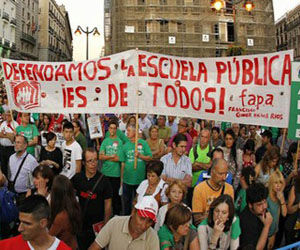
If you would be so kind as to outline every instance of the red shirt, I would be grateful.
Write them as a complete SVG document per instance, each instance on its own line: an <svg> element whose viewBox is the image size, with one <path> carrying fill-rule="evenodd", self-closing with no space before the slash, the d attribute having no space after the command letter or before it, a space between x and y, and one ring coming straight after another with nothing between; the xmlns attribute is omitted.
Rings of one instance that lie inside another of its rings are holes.
<svg viewBox="0 0 300 250"><path fill-rule="evenodd" d="M192 138L193 140L195 136L196 138L198 135L197 129L196 131L193 127L188 133L189 133L189 134Z"/></svg>
<svg viewBox="0 0 300 250"><path fill-rule="evenodd" d="M30 250L30 248L27 242L23 240L22 235L18 235L18 236L7 239L0 241L0 249L3 250ZM61 240L57 248L55 249L60 250L70 250L72 249L68 246L62 241Z"/></svg>
<svg viewBox="0 0 300 250"><path fill-rule="evenodd" d="M53 114L50 124L49 123L49 127L48 130L51 131L59 133L63 132L62 131L62 122L64 119L64 115L62 114L60 114L57 119L56 119Z"/></svg>

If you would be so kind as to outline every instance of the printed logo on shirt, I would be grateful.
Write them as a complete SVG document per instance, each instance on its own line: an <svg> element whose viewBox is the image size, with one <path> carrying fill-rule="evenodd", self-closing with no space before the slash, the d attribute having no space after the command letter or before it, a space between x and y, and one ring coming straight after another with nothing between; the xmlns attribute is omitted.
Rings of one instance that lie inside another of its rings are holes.
<svg viewBox="0 0 300 250"><path fill-rule="evenodd" d="M138 143L137 148L139 152L141 152L143 148L142 144L140 143Z"/></svg>
<svg viewBox="0 0 300 250"><path fill-rule="evenodd" d="M113 147L116 148L118 147L119 143L118 141L114 141L113 143Z"/></svg>
<svg viewBox="0 0 300 250"><path fill-rule="evenodd" d="M68 172L71 168L71 160L72 150L68 149L64 149L63 156L64 161L63 164L64 166L62 171L64 172Z"/></svg>

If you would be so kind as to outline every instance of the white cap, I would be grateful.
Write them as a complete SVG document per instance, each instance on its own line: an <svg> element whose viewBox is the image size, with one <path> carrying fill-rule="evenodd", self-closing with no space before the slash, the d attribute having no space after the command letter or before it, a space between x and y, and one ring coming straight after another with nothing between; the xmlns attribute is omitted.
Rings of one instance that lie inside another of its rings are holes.
<svg viewBox="0 0 300 250"><path fill-rule="evenodd" d="M137 208L138 213L141 217L148 218L152 219L155 223L156 222L156 218L158 211L158 204L154 197L152 196L144 196L135 206L136 210Z"/></svg>

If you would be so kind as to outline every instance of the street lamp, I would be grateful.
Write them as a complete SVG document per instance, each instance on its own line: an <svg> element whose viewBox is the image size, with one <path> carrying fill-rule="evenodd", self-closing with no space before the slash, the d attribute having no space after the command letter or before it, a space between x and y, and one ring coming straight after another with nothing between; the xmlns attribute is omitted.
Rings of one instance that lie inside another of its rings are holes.
<svg viewBox="0 0 300 250"><path fill-rule="evenodd" d="M88 39L89 35L93 33L94 36L100 36L100 34L97 28L98 27L94 27L90 32L88 27L87 26L85 31L81 26L78 26L75 32L73 33L76 35L81 35L83 31L84 34L86 34L87 45L86 46L86 60L88 60L89 46L89 41Z"/></svg>
<svg viewBox="0 0 300 250"><path fill-rule="evenodd" d="M255 6L254 5L253 0L211 0L211 6L213 10L220 11L226 7L226 3L231 4L232 6L232 10L234 29L234 40L236 43L236 24L236 5L242 3L240 2L244 2L244 4L243 6L247 12L251 12Z"/></svg>
<svg viewBox="0 0 300 250"><path fill-rule="evenodd" d="M244 1L244 8L249 12L251 12L253 10L254 6L254 4L252 0L233 0L229 3L231 3L233 7L234 10L236 5ZM230 2L227 0L211 0L211 5L214 10L219 11L225 7L226 2Z"/></svg>

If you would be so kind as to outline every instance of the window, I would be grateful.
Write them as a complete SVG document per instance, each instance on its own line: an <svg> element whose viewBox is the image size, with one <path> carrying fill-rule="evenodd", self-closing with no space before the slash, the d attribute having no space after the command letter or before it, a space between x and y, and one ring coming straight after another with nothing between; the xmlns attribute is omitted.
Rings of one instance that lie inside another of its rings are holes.
<svg viewBox="0 0 300 250"><path fill-rule="evenodd" d="M228 42L233 42L235 41L234 32L234 23L230 22L228 22L227 25L227 32Z"/></svg>
<svg viewBox="0 0 300 250"><path fill-rule="evenodd" d="M160 24L160 32L169 32L169 28L168 21L161 21Z"/></svg>
<svg viewBox="0 0 300 250"><path fill-rule="evenodd" d="M227 0L225 4L226 4L226 13L229 14L233 14L233 0Z"/></svg>
<svg viewBox="0 0 300 250"><path fill-rule="evenodd" d="M222 55L222 50L218 48L217 48L215 52L215 56L217 57L221 57Z"/></svg>
<svg viewBox="0 0 300 250"><path fill-rule="evenodd" d="M254 26L250 24L248 24L247 27L246 31L248 36L253 36L254 34Z"/></svg>
<svg viewBox="0 0 300 250"><path fill-rule="evenodd" d="M196 22L198 23L195 23L194 28L194 32L197 33L201 33L202 27L200 24L201 23Z"/></svg>
<svg viewBox="0 0 300 250"><path fill-rule="evenodd" d="M139 21L138 24L138 32L145 32L146 28L146 26L145 22L141 21Z"/></svg>
<svg viewBox="0 0 300 250"><path fill-rule="evenodd" d="M180 33L186 32L186 24L180 22L178 23L177 24L177 28L178 32L182 32Z"/></svg>
<svg viewBox="0 0 300 250"><path fill-rule="evenodd" d="M219 24L215 24L214 27L215 40L219 40Z"/></svg>

